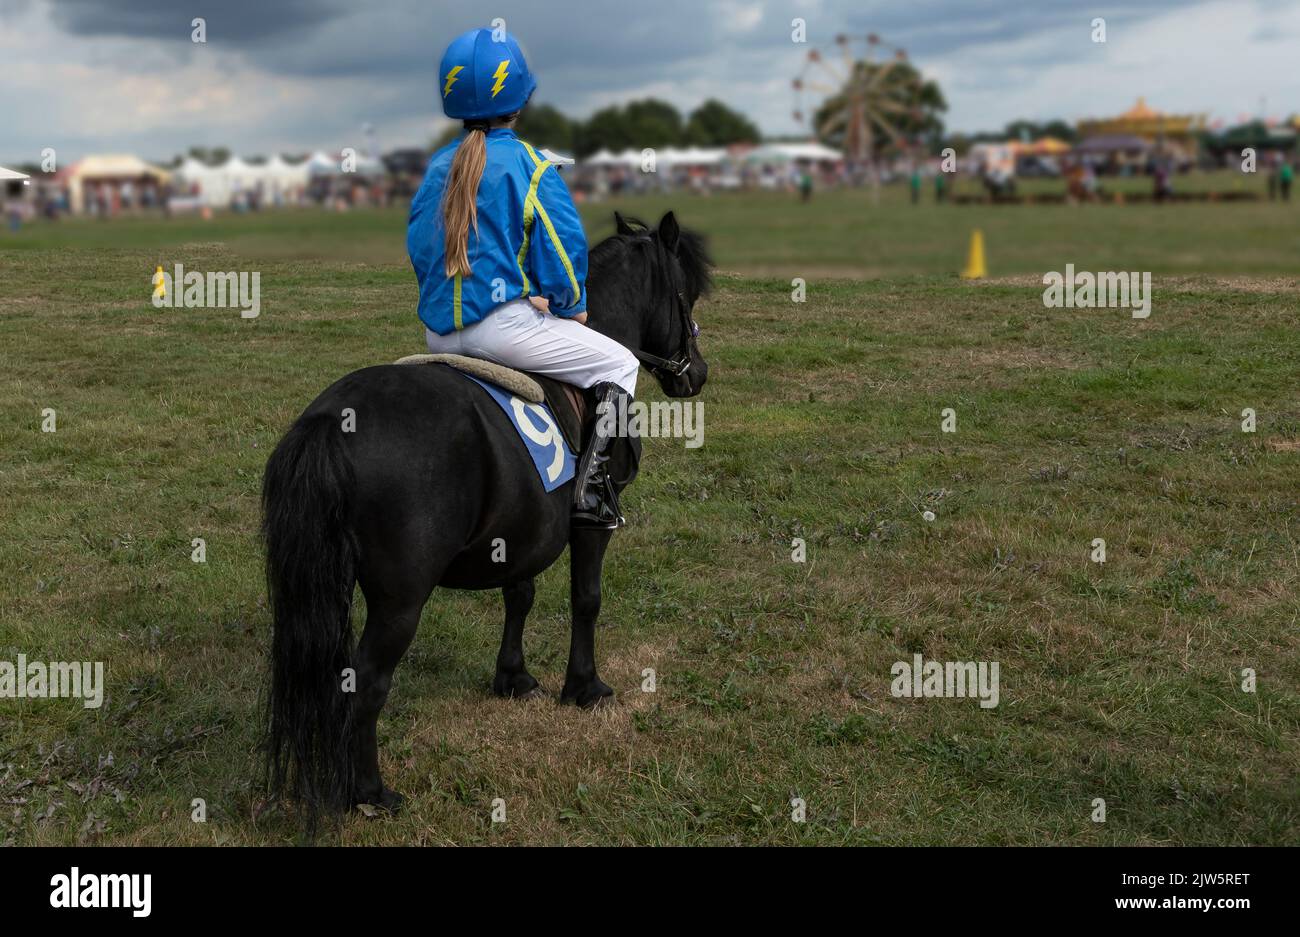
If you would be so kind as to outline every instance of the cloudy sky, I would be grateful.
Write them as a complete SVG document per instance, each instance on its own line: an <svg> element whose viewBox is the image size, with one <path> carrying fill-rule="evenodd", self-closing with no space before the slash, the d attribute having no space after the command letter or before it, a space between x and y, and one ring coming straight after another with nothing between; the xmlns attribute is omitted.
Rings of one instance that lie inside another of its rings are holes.
<svg viewBox="0 0 1300 937"><path fill-rule="evenodd" d="M461 0L0 0L0 162L35 162L46 145L56 147L62 161L92 152L131 152L162 160L195 145L224 145L246 155L363 145L360 127L374 124L381 148L425 143L442 128L434 70L445 46L456 34L500 16L521 41L540 82L537 98L581 117L604 105L650 95L670 100L685 110L713 96L747 113L769 134L797 132L791 83L809 47L828 44L837 33L877 33L940 83L951 105L945 123L957 130L996 129L1015 119L1114 115L1143 94L1150 105L1169 112L1201 112L1232 122L1244 114L1290 115L1300 109L1300 0L1126 0L1114 3L1041 0ZM791 42L791 20L806 20L808 46ZM207 44L191 42L192 18L206 18ZM1105 17L1107 42L1092 42L1092 19Z"/></svg>

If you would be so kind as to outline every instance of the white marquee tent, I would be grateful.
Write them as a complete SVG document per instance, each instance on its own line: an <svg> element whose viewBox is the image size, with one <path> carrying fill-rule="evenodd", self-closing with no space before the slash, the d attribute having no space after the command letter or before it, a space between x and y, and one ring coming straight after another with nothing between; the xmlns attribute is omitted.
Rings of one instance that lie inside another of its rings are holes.
<svg viewBox="0 0 1300 937"><path fill-rule="evenodd" d="M781 163L804 160L815 162L841 162L845 158L842 152L814 141L798 143L770 143L757 146L745 156L746 161L752 163Z"/></svg>
<svg viewBox="0 0 1300 937"><path fill-rule="evenodd" d="M728 157L728 149L721 147L705 148L693 146L683 149L671 148L665 148L658 153L658 162L671 166L680 166L693 167L714 166L724 162Z"/></svg>
<svg viewBox="0 0 1300 937"><path fill-rule="evenodd" d="M704 148L692 146L687 148L677 148L673 147L653 148L656 168L708 166L718 165L728 158L727 148ZM604 149L581 161L584 166L603 167L622 167L630 169L640 169L644 159L642 149L627 149L617 153Z"/></svg>
<svg viewBox="0 0 1300 937"><path fill-rule="evenodd" d="M237 156L231 158L219 166L212 166L187 156L175 173L185 190L196 185L202 204L216 208L228 207L237 196L250 194L260 190L264 198L295 200L307 186L310 176L309 162L290 164L278 154L261 163L251 163Z"/></svg>
<svg viewBox="0 0 1300 937"><path fill-rule="evenodd" d="M327 176L344 176L342 157L331 156L322 151L317 151L307 160L305 165L310 177ZM383 164L380 160L359 154L356 156L354 173L359 176L366 177L381 175L386 171Z"/></svg>
<svg viewBox="0 0 1300 937"><path fill-rule="evenodd" d="M277 153L267 161L262 168L264 172L274 185L280 186L284 190L305 186L309 178L309 171L305 162L290 164Z"/></svg>
<svg viewBox="0 0 1300 937"><path fill-rule="evenodd" d="M304 164L307 169L309 176L330 175L341 171L338 161L332 158L322 151L315 151Z"/></svg>
<svg viewBox="0 0 1300 937"><path fill-rule="evenodd" d="M629 149L616 154L607 149L602 149L581 161L583 165L597 167L625 167L629 168L640 167L642 158L641 152Z"/></svg>

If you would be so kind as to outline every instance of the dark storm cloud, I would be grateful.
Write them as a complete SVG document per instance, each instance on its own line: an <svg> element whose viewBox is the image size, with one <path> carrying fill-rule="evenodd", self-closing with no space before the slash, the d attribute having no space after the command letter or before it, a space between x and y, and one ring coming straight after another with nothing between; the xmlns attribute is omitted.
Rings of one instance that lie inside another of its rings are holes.
<svg viewBox="0 0 1300 937"><path fill-rule="evenodd" d="M809 43L815 45L830 43L839 32L855 36L876 33L892 46L904 47L912 57L943 54L992 42L1004 42L1073 26L1086 36L1091 30L1091 21L1096 17L1105 17L1108 29L1121 27L1189 5L1187 0L1128 0L1122 3L1088 3L1077 0L1034 0L1025 3L1012 0L923 0L909 3L887 2L850 2L827 3L824 12L807 11L788 3L766 3L768 18L780 21L777 25L788 32L791 18L801 15L807 22ZM762 44L768 37L752 34L744 37L745 44Z"/></svg>
<svg viewBox="0 0 1300 937"><path fill-rule="evenodd" d="M572 0L550 4L511 1L484 6L462 2L430 2L426 0L382 0L363 4L338 0L228 0L179 4L174 0L49 0L52 22L62 30L76 36L116 36L189 41L192 18L205 17L209 44L232 43L262 68L289 74L330 76L392 74L429 69L429 62L454 35L502 17L530 51L596 68L618 67L632 60L668 63L706 50L710 34L707 11L697 0L667 0L646 6L617 4L604 0Z"/></svg>
<svg viewBox="0 0 1300 937"><path fill-rule="evenodd" d="M589 80L616 83L630 72L629 63L650 64L661 69L709 51L711 28L700 20L699 5L688 0L665 0L646 16L635 7L590 0L553 4L507 2L474 9L463 3L430 3L425 0L393 0L369 6L316 30L310 43L292 43L258 51L252 55L259 66L284 74L330 77L418 74L432 74L445 46L453 37L469 29L486 25L498 15L520 40L531 62L557 75L569 71L585 72ZM674 28L679 22L695 23L695 29ZM629 81L644 81L644 74L631 74Z"/></svg>
<svg viewBox="0 0 1300 937"><path fill-rule="evenodd" d="M208 50L229 52L270 75L328 80L353 79L406 87L406 100L423 100L447 41L465 30L487 25L498 15L520 40L540 80L538 101L583 107L593 95L613 94L645 84L649 77L687 78L686 64L721 50L725 25L698 0L662 0L651 5L614 3L609 0L559 0L553 3L513 0L481 6L475 3L420 0L384 0L362 3L339 0L231 0L178 4L173 0L50 0L51 20L60 30L82 37L100 35L174 40L153 53L161 68L174 56L187 58L201 53L189 41L191 18L206 17ZM785 31L778 32L773 41L789 43Z"/></svg>
<svg viewBox="0 0 1300 937"><path fill-rule="evenodd" d="M50 0L52 20L64 31L77 36L116 36L190 41L191 21L198 16L206 21L209 41L258 41L291 34L301 34L345 14L349 6L326 0L199 0L183 3L172 0Z"/></svg>
<svg viewBox="0 0 1300 937"><path fill-rule="evenodd" d="M1072 25L1086 36L1093 16L1105 16L1110 30L1177 7L1179 0L1130 0L1122 4L1087 4L1072 0L1048 0L1010 5L1007 0L934 0L909 3L832 0L813 6L778 0L662 0L652 3L615 3L608 0L554 0L550 2L503 0L486 5L438 0L378 0L361 4L344 0L231 0L178 4L173 0L50 0L54 23L72 34L153 37L187 41L193 15L207 18L209 43L231 45L253 64L273 74L328 78L430 75L446 42L458 33L501 17L549 79L540 97L583 96L644 84L649 73L672 80L687 63L706 64L711 56L790 49L790 21L797 16L806 19L810 44L828 44L837 33L878 33L893 45L905 47L914 59L966 49ZM737 29L734 21L762 10L755 26ZM1059 60L1059 51L1044 56L1040 63ZM1074 55L1086 55L1086 44L1080 41Z"/></svg>

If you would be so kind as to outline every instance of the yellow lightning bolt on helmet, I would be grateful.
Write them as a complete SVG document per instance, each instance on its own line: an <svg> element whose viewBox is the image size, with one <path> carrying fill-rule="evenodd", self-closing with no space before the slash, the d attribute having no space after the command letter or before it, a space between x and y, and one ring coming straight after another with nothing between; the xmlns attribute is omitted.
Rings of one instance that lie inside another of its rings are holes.
<svg viewBox="0 0 1300 937"><path fill-rule="evenodd" d="M505 59L500 62L493 76L495 82L492 88L492 96L494 99L501 90L508 75L509 59Z"/></svg>
<svg viewBox="0 0 1300 937"><path fill-rule="evenodd" d="M463 70L464 65L456 65L447 74L444 86L443 93L444 98L450 93L452 86L457 80L458 73Z"/></svg>

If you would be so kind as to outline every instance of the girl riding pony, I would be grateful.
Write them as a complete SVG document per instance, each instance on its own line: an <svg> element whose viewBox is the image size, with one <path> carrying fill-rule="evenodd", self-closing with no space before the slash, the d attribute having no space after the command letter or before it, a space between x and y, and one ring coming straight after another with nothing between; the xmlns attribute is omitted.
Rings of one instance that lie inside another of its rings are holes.
<svg viewBox="0 0 1300 937"><path fill-rule="evenodd" d="M412 203L407 239L408 251L420 285L419 311L430 351L481 358L593 390L597 412L631 403L638 374L638 359L619 343L585 326L587 244L578 214L557 169L511 129L537 85L514 38L502 31L476 29L457 38L444 54L438 76L444 114L464 122L464 134L432 156L425 178ZM576 468L573 520L577 525L616 528L622 522L614 492L604 476L612 438L599 418Z"/></svg>

